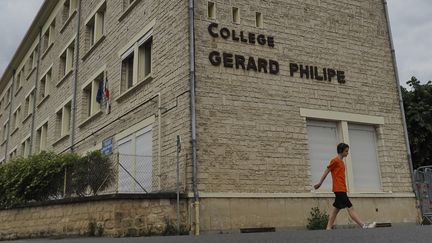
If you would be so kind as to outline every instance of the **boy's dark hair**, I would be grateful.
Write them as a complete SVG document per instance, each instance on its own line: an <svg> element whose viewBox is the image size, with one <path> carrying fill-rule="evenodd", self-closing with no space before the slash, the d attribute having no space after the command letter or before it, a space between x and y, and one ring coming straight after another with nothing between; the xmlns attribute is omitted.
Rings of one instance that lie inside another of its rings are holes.
<svg viewBox="0 0 432 243"><path fill-rule="evenodd" d="M341 143L337 145L337 153L339 154L343 153L343 151L347 148L349 148L349 145L344 143Z"/></svg>

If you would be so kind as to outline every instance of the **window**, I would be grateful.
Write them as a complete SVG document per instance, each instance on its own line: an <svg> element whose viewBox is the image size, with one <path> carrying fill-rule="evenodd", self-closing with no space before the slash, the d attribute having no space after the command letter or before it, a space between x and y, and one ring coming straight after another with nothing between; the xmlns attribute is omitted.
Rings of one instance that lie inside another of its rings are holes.
<svg viewBox="0 0 432 243"><path fill-rule="evenodd" d="M345 159L347 184L349 192L378 192L382 191L380 174L380 167L378 157L378 137L376 131L377 127L384 124L384 118L380 117L338 112L324 111L304 109L300 109L301 116L307 117L307 126L309 153L309 159L311 167L312 183L316 183L322 174L331 159L336 156L336 145L341 142L347 143L350 147L350 152ZM330 190L331 179L327 179L322 185L328 190Z"/></svg>
<svg viewBox="0 0 432 243"><path fill-rule="evenodd" d="M101 73L93 80L86 86L84 87L83 92L83 105L84 117L87 118L92 116L98 113L101 109L100 102L97 101L98 97L98 92L101 87L102 89L101 85L103 85L104 77L104 73Z"/></svg>
<svg viewBox="0 0 432 243"><path fill-rule="evenodd" d="M8 121L6 121L3 126L3 142L7 140L8 136Z"/></svg>
<svg viewBox="0 0 432 243"><path fill-rule="evenodd" d="M15 111L13 114L11 126L13 130L11 131L14 131L18 129L20 125L21 119L20 121L21 117L21 106L19 106Z"/></svg>
<svg viewBox="0 0 432 243"><path fill-rule="evenodd" d="M16 158L17 156L17 148L14 148L9 154L11 160Z"/></svg>
<svg viewBox="0 0 432 243"><path fill-rule="evenodd" d="M122 94L124 92L133 86L134 82L133 74L134 72L134 53L132 53L122 61L122 77L121 90Z"/></svg>
<svg viewBox="0 0 432 243"><path fill-rule="evenodd" d="M77 8L77 0L65 0L63 7L63 23L65 23L69 18L75 12Z"/></svg>
<svg viewBox="0 0 432 243"><path fill-rule="evenodd" d="M136 132L129 136L118 141L119 157L119 161L122 165L130 174L130 176L123 168L119 173L119 192L134 192L143 193L142 189L131 176L132 175L147 192L151 192L153 187L153 175L152 152L152 130L150 126Z"/></svg>
<svg viewBox="0 0 432 243"><path fill-rule="evenodd" d="M11 87L9 87L6 92L5 101L6 104L9 104L11 100L11 94L12 96Z"/></svg>
<svg viewBox="0 0 432 243"><path fill-rule="evenodd" d="M89 48L91 48L97 41L101 39L104 34L104 17L106 8L106 4L104 3L90 19L86 24L87 30L87 39L88 37Z"/></svg>
<svg viewBox="0 0 432 243"><path fill-rule="evenodd" d="M17 74L16 79L15 92L16 92L20 89L18 88L22 85L21 84L20 85L22 73L20 70Z"/></svg>
<svg viewBox="0 0 432 243"><path fill-rule="evenodd" d="M258 12L256 12L256 27L261 28L263 27L263 18L262 13Z"/></svg>
<svg viewBox="0 0 432 243"><path fill-rule="evenodd" d="M377 141L375 129L373 126L359 125L349 124L349 128L350 150L353 169L353 179L355 191L380 191L381 189L380 172L378 164L377 145Z"/></svg>
<svg viewBox="0 0 432 243"><path fill-rule="evenodd" d="M52 68L50 68L40 81L39 92L39 102L40 102L45 99L49 95L52 81Z"/></svg>
<svg viewBox="0 0 432 243"><path fill-rule="evenodd" d="M47 136L48 126L48 122L47 122L43 125L38 129L37 128L36 139L36 152L40 152L46 150L47 146Z"/></svg>
<svg viewBox="0 0 432 243"><path fill-rule="evenodd" d="M216 7L214 2L208 2L208 19L215 19L216 17Z"/></svg>
<svg viewBox="0 0 432 243"><path fill-rule="evenodd" d="M28 136L28 138L23 141L21 145L21 156L25 158L29 156L30 154L30 136Z"/></svg>
<svg viewBox="0 0 432 243"><path fill-rule="evenodd" d="M57 119L56 126L56 131L57 137L62 138L65 136L69 135L70 131L70 127L71 109L71 101L70 101L66 104L56 112Z"/></svg>
<svg viewBox="0 0 432 243"><path fill-rule="evenodd" d="M35 48L31 54L30 54L27 65L28 67L28 71L29 75L31 73L33 69L35 69L37 65L37 48Z"/></svg>
<svg viewBox="0 0 432 243"><path fill-rule="evenodd" d="M308 121L307 124L308 141L309 151L309 158L311 169L312 183L315 183L319 181L326 167L331 159L335 157L336 151L336 147L339 142L337 128L337 124L334 122L328 122ZM326 191L331 191L331 178L329 181L328 177L323 183L321 188Z"/></svg>
<svg viewBox="0 0 432 243"><path fill-rule="evenodd" d="M75 41L72 41L69 45L61 55L60 58L60 77L63 77L73 70L74 66L73 60L74 60Z"/></svg>
<svg viewBox="0 0 432 243"><path fill-rule="evenodd" d="M23 66L21 70L18 73L16 77L15 94L19 92L18 91L22 88L22 84L25 77L25 72L24 74L25 66Z"/></svg>
<svg viewBox="0 0 432 243"><path fill-rule="evenodd" d="M233 7L232 10L233 23L240 24L240 15L239 8L235 7Z"/></svg>
<svg viewBox="0 0 432 243"><path fill-rule="evenodd" d="M49 47L53 44L55 36L55 19L54 19L51 24L45 32L43 36L43 43L42 48L43 46L43 52L46 52Z"/></svg>
<svg viewBox="0 0 432 243"><path fill-rule="evenodd" d="M24 111L24 116L28 116L32 114L33 110L33 102L34 94L33 92L35 91L31 91L27 96L25 100Z"/></svg>
<svg viewBox="0 0 432 243"><path fill-rule="evenodd" d="M132 87L141 82L145 80L151 76L152 68L152 40L151 33L148 33L136 43L134 47L131 48L123 54L122 59L121 88L121 93L123 93Z"/></svg>

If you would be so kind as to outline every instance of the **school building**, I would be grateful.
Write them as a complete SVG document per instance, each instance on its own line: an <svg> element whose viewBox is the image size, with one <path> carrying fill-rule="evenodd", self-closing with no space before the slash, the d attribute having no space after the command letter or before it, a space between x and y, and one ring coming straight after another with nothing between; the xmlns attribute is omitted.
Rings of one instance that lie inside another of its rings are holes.
<svg viewBox="0 0 432 243"><path fill-rule="evenodd" d="M407 138L386 0L341 0L305 1L283 0L180 1L176 0L46 0L42 6L0 80L0 113L1 135L0 156L3 162L47 150L61 153L67 151L82 153L112 144L112 152L130 156L144 156L144 160L131 160L145 165L147 173L137 176L146 183L148 192L155 194L171 189L176 179L177 135L182 140L180 157L182 198L187 216L185 223L194 231L214 232L235 231L246 228L305 228L311 207L330 209L334 198L330 176L318 192L312 189L335 154L338 142L349 143L351 150L346 162L349 195L362 220L396 224L417 222L416 200L413 191ZM339 216L337 225L353 224L347 217Z"/></svg>

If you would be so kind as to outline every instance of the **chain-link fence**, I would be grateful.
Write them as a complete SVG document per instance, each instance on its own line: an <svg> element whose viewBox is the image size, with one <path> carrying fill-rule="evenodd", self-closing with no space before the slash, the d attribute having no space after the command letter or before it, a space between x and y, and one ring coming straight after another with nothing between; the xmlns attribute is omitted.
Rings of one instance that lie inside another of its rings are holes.
<svg viewBox="0 0 432 243"><path fill-rule="evenodd" d="M416 196L419 204L418 207L420 208L422 215L422 224L432 224L432 166L425 166L417 168L414 172L414 184Z"/></svg>
<svg viewBox="0 0 432 243"><path fill-rule="evenodd" d="M179 192L181 193L185 191L185 166L180 164L177 156L173 156L168 159L162 160L160 163L151 156L115 153L110 156L107 164L99 163L92 166L87 166L70 171L66 170L64 180L64 197L80 197L111 194L139 194L169 192Z"/></svg>

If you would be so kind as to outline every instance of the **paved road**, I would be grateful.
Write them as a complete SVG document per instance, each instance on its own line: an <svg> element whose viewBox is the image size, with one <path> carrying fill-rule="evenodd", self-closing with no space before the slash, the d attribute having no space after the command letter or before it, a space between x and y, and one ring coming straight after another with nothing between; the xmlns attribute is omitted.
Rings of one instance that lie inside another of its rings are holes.
<svg viewBox="0 0 432 243"><path fill-rule="evenodd" d="M199 237L189 236L144 237L130 238L90 238L68 239L55 240L51 239L35 240L29 240L7 241L13 243L82 243L86 242L93 243L158 243L180 243L184 242L191 243L227 243L231 242L240 243L286 243L290 242L301 243L321 242L344 243L358 242L365 243L384 243L388 242L395 243L425 243L432 242L432 226L405 226L401 227L366 229L344 229L329 231L313 231L299 230L283 231L271 233L235 234L204 235Z"/></svg>

